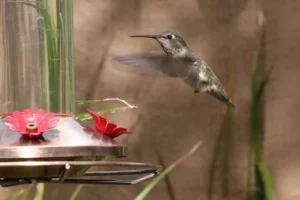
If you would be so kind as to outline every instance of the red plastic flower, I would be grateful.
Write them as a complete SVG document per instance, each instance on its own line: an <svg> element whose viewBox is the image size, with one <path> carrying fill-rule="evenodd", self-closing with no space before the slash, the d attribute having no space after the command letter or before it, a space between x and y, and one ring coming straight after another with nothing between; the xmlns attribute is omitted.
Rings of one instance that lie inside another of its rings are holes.
<svg viewBox="0 0 300 200"><path fill-rule="evenodd" d="M94 121L95 127L97 131L103 133L103 134L112 138L116 137L122 134L132 134L133 132L128 130L128 129L122 127L118 127L117 125L110 122L107 119L100 115L98 115L95 113L89 110L88 111L89 113L92 117Z"/></svg>
<svg viewBox="0 0 300 200"><path fill-rule="evenodd" d="M8 116L4 119L6 119L5 125L10 129L14 131L18 132L22 135L30 138L34 138L38 137L44 133L45 132L53 128L58 124L59 118L56 118L54 113L45 113L45 111L41 109L40 109L35 112L29 109L27 109L22 112L18 111L13 112L11 116Z"/></svg>

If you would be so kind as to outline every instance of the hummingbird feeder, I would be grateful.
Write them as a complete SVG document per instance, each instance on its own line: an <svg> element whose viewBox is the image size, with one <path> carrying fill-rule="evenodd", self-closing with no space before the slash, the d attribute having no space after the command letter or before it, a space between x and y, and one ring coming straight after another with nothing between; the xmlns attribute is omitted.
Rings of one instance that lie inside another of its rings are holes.
<svg viewBox="0 0 300 200"><path fill-rule="evenodd" d="M1 0L0 5L0 133L0 186L5 187L36 182L53 183L108 184L135 184L150 179L160 172L161 167L153 164L129 162L103 161L110 157L118 158L127 156L126 146L120 144L110 137L88 128L74 117L74 80L73 57L73 0L38 0L34 1L28 0ZM121 175L127 175L131 177L127 179L103 179L103 176L115 177ZM98 169L91 171L94 167ZM116 170L111 169L118 166Z"/></svg>

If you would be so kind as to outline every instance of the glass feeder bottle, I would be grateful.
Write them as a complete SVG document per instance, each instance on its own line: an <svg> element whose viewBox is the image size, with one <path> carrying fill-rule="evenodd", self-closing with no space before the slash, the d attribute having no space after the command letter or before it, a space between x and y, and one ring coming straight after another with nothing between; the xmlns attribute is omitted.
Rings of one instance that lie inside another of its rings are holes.
<svg viewBox="0 0 300 200"><path fill-rule="evenodd" d="M0 115L4 116L16 110L30 109L35 110L41 108L49 112L59 113L67 115L74 112L74 100L73 47L73 10L72 0L0 0L0 103Z"/></svg>

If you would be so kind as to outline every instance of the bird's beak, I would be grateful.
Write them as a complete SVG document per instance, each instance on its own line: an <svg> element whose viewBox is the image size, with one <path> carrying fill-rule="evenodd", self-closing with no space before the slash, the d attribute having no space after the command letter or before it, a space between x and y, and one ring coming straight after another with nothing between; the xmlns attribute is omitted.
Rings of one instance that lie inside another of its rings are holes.
<svg viewBox="0 0 300 200"><path fill-rule="evenodd" d="M159 35L133 35L128 37L137 37L150 38L155 39L159 38Z"/></svg>

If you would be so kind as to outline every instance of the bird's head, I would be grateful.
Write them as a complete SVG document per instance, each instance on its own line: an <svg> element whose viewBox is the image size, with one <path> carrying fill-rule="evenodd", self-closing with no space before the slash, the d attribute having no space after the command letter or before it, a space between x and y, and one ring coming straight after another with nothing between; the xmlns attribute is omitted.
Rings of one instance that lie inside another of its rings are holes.
<svg viewBox="0 0 300 200"><path fill-rule="evenodd" d="M189 50L186 43L181 35L173 31L168 31L157 35L133 35L129 37L138 37L151 38L156 40L161 46L166 53L168 55L176 57L185 57Z"/></svg>

